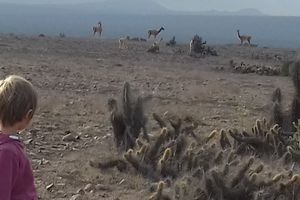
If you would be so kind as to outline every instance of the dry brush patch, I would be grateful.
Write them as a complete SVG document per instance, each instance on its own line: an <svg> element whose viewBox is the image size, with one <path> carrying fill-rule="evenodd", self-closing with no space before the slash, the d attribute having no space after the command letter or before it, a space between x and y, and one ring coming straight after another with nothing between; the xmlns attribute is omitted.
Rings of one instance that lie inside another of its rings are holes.
<svg viewBox="0 0 300 200"><path fill-rule="evenodd" d="M279 75L281 74L281 70L280 67L273 66L269 65L261 64L250 64L243 62L237 63L233 60L230 60L230 66L234 72L239 73L244 73L242 74L251 73L255 73L261 75L265 75L274 76Z"/></svg>
<svg viewBox="0 0 300 200"><path fill-rule="evenodd" d="M276 199L282 197L286 199L296 199L300 197L299 189L300 183L299 175L293 173L293 162L298 162L298 153L291 147L286 144L284 139L280 137L279 127L276 125L268 130L266 120L257 120L256 124L252 129L252 133L229 130L214 131L206 137L202 138L192 134L196 127L191 124L189 128L182 124L180 118L177 122L171 121L167 121L155 114L154 117L161 127L160 133L148 142L138 138L134 148L130 149L117 159L102 161L98 163L90 163L95 167L103 169L114 167L125 173L130 173L134 172L142 175L144 178L153 182L151 190L153 192L149 199L247 199ZM274 169L273 165L278 166Z"/></svg>
<svg viewBox="0 0 300 200"><path fill-rule="evenodd" d="M142 139L139 135L146 122L142 107L143 98L139 97L132 101L129 84L125 82L121 104L123 108L122 112L118 112L120 116L117 121L112 118L113 127L123 127L121 133L115 132L115 139L126 143L129 137L132 145L125 147L125 152L119 158L98 162L90 162L91 166L103 169L115 167L120 171L126 173L136 173L142 175L145 179L154 182L151 188L152 194L148 200L176 199L180 200L187 199L222 199L226 200L239 199L247 200L258 199L300 199L300 183L299 174L295 173L300 169L294 167L300 160L300 152L297 146L299 142L297 137L293 137L299 128L295 123L298 116L300 81L299 76L300 68L296 67L294 72L293 79L295 90L295 94L290 111L284 114L281 108L281 92L279 88L275 90L272 96L273 107L270 120L257 120L251 131L240 131L236 129L213 131L205 137L195 133L199 123L190 118L182 119L176 116L168 117L153 113L153 118L160 127L160 132L153 138ZM117 111L112 109L112 117ZM283 121L289 124L284 126ZM144 123L139 123L141 118ZM292 126L294 121L294 129Z"/></svg>
<svg viewBox="0 0 300 200"><path fill-rule="evenodd" d="M201 56L209 55L213 56L217 56L218 54L216 50L215 50L211 47L206 45L206 41L203 42L201 37L197 35L196 34L190 42L190 56L196 57Z"/></svg>
<svg viewBox="0 0 300 200"><path fill-rule="evenodd" d="M99 162L91 161L90 166L103 169L116 168L123 173L138 174L144 177L145 181L153 182L150 188L149 200L175 199L179 200L188 199L206 200L211 199L237 200L268 199L300 199L300 182L299 175L295 173L295 164L299 161L300 153L291 146L290 139L277 124L270 124L266 119L257 120L251 131L225 130L215 130L206 136L195 134L199 124L194 120L189 118L182 119L175 116L171 118L154 113L153 118L160 127L160 131L152 138L144 139L139 136L140 130L137 134L130 132L122 132L126 134L134 134L135 141L131 144L130 148L124 148L125 152L120 154L119 158L112 158L103 159ZM130 88L126 83L123 89ZM130 126L129 122L124 126ZM121 117L121 121L126 120ZM126 140L127 136L122 139ZM125 92L123 92L123 100Z"/></svg>

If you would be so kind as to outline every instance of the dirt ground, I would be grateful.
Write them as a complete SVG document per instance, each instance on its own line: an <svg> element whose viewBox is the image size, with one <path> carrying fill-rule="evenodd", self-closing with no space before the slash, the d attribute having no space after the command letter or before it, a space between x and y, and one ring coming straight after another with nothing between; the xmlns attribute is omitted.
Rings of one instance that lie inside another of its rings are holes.
<svg viewBox="0 0 300 200"><path fill-rule="evenodd" d="M276 87L282 88L285 102L289 106L293 90L292 84L289 77L277 76L262 76L255 74L243 74L233 73L229 64L231 60L239 62L276 66L280 66L283 61L297 56L299 49L272 49L268 48L240 46L235 44L230 45L214 46L220 56L208 56L204 58L193 58L188 55L188 45L183 44L175 47L166 47L162 42L159 54L153 54L145 52L152 42L128 42L129 49L119 50L117 40L101 40L93 38L86 39L37 37L6 35L0 35L0 78L13 74L21 75L31 81L38 91L39 97L39 106L32 126L22 134L32 162L38 191L40 199L69 199L77 193L82 193L84 199L130 200L143 199L149 195L148 187L150 182L134 173L126 174L113 170L100 171L89 166L89 160L105 158L117 154L113 141L107 106L107 98L119 96L125 81L129 82L132 89L144 96L152 96L151 100L146 103L146 113L148 117L147 128L152 135L159 129L150 116L154 112L162 114L167 111L181 116L191 116L199 121L201 125L197 131L197 135L208 135L213 129L228 128L250 129L257 118L268 117L270 98L272 93ZM66 142L62 140L63 136L69 133L80 137L74 142ZM94 189L85 193L81 190L91 183Z"/></svg>

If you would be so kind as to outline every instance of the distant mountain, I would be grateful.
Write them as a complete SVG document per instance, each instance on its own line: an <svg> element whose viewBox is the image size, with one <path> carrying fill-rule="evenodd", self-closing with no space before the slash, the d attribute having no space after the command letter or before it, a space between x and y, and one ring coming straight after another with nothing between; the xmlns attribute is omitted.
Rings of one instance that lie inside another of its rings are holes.
<svg viewBox="0 0 300 200"><path fill-rule="evenodd" d="M141 14L145 15L152 14L164 14L168 12L169 12L169 10L156 2L151 0L108 0L106 1L98 4L99 7L97 8L99 11L117 14Z"/></svg>
<svg viewBox="0 0 300 200"><path fill-rule="evenodd" d="M156 2L152 0L106 0L106 1L90 3L72 4L20 4L0 3L0 16L5 14L14 15L42 15L75 14L79 14L82 16L87 15L120 15L124 14L141 15L195 15L218 16L260 16L265 15L258 10L249 8L231 12L227 11L222 11L214 10L197 12L179 11L174 11L170 10Z"/></svg>
<svg viewBox="0 0 300 200"><path fill-rule="evenodd" d="M0 3L0 14L13 14L11 13L20 14L50 14L71 13L92 14L105 14L109 15L110 14L115 15L122 14L145 15L157 15L169 13L170 11L166 8L152 0L107 0L103 2L88 3L74 4L18 4L4 3Z"/></svg>
<svg viewBox="0 0 300 200"><path fill-rule="evenodd" d="M207 11L193 12L180 12L178 11L177 13L182 15L186 15L190 14L195 15L214 16L264 16L265 14L256 9L250 8L246 9L242 9L237 11L227 11L211 10Z"/></svg>
<svg viewBox="0 0 300 200"><path fill-rule="evenodd" d="M256 9L250 8L246 9L242 9L238 11L232 13L235 15L239 15L250 16L261 16L266 15L260 11Z"/></svg>

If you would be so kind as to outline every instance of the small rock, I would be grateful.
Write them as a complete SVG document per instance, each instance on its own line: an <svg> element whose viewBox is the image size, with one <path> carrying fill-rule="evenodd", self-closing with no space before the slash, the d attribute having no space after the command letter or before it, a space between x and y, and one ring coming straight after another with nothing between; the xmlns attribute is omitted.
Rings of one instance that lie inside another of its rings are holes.
<svg viewBox="0 0 300 200"><path fill-rule="evenodd" d="M106 193L102 193L104 194L99 195L104 198L108 198L110 196Z"/></svg>
<svg viewBox="0 0 300 200"><path fill-rule="evenodd" d="M75 176L77 176L79 174L79 170L75 169L71 170L69 174Z"/></svg>
<svg viewBox="0 0 300 200"><path fill-rule="evenodd" d="M77 190L76 193L79 194L84 195L85 193L85 191L81 188Z"/></svg>
<svg viewBox="0 0 300 200"><path fill-rule="evenodd" d="M39 161L39 165L46 165L50 163L50 161L43 158L43 159Z"/></svg>
<svg viewBox="0 0 300 200"><path fill-rule="evenodd" d="M75 137L76 140L79 140L80 138L79 134L78 136Z"/></svg>
<svg viewBox="0 0 300 200"><path fill-rule="evenodd" d="M122 179L119 183L119 185L123 184L125 181L125 179Z"/></svg>
<svg viewBox="0 0 300 200"><path fill-rule="evenodd" d="M111 137L111 134L106 134L106 135L101 138L104 139Z"/></svg>
<svg viewBox="0 0 300 200"><path fill-rule="evenodd" d="M76 140L76 136L75 138L72 134L68 134L64 136L63 136L62 140L65 142L75 142Z"/></svg>
<svg viewBox="0 0 300 200"><path fill-rule="evenodd" d="M75 194L77 195L73 195L70 199L71 200L82 200L83 198L81 194Z"/></svg>
<svg viewBox="0 0 300 200"><path fill-rule="evenodd" d="M216 120L220 120L221 118L221 116L217 115L213 116L212 115L211 119Z"/></svg>
<svg viewBox="0 0 300 200"><path fill-rule="evenodd" d="M98 184L95 186L95 190L102 191L111 191L111 188L108 186L106 186L102 184Z"/></svg>
<svg viewBox="0 0 300 200"><path fill-rule="evenodd" d="M90 192L93 188L92 184L87 184L84 189L85 192Z"/></svg>
<svg viewBox="0 0 300 200"><path fill-rule="evenodd" d="M70 145L68 144L67 143L63 149L66 150L70 148Z"/></svg>
<svg viewBox="0 0 300 200"><path fill-rule="evenodd" d="M23 144L27 145L31 144L33 141L33 139L29 139L23 142L25 143Z"/></svg>
<svg viewBox="0 0 300 200"><path fill-rule="evenodd" d="M63 187L67 184L64 183L57 183L56 186Z"/></svg>
<svg viewBox="0 0 300 200"><path fill-rule="evenodd" d="M52 183L50 184L47 186L46 185L46 190L48 190L48 191L52 189L54 186L54 184Z"/></svg>
<svg viewBox="0 0 300 200"><path fill-rule="evenodd" d="M60 196L66 197L66 195L65 191L61 190L60 190L56 192L58 193L56 194L62 195Z"/></svg>
<svg viewBox="0 0 300 200"><path fill-rule="evenodd" d="M96 136L95 135L94 140L98 140L100 138Z"/></svg>

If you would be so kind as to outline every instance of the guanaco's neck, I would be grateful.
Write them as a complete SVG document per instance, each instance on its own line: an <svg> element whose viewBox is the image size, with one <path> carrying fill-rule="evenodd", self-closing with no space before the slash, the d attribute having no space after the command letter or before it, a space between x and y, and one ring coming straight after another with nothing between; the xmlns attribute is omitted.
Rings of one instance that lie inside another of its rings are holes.
<svg viewBox="0 0 300 200"><path fill-rule="evenodd" d="M241 38L239 30L236 32L238 33L238 37Z"/></svg>

